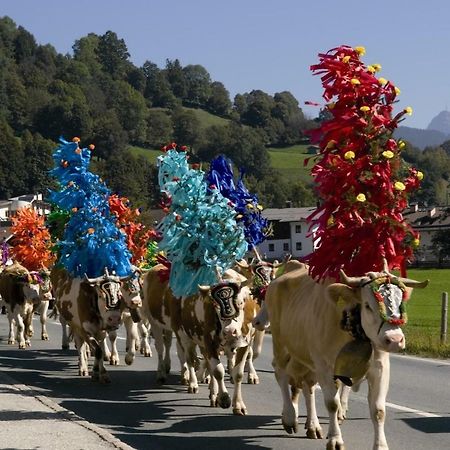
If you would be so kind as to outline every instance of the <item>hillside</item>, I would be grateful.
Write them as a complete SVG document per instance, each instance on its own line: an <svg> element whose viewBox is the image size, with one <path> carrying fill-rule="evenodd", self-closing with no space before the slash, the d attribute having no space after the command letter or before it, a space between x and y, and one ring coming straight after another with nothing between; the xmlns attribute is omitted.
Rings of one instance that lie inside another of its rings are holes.
<svg viewBox="0 0 450 450"><path fill-rule="evenodd" d="M402 139L409 142L414 146L422 150L426 147L437 146L441 145L445 141L450 139L450 135L437 130L431 129L421 129L403 126L399 126L394 132L394 137L397 139Z"/></svg>

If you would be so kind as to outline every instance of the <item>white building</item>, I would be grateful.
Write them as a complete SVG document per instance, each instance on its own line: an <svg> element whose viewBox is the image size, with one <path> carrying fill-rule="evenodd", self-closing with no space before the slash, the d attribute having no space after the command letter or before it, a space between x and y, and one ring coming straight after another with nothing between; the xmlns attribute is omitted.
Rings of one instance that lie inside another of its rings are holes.
<svg viewBox="0 0 450 450"><path fill-rule="evenodd" d="M302 208L265 209L262 214L270 223L273 228L273 235L258 246L258 250L261 256L265 256L269 260L280 260L287 254L291 254L293 258L301 258L312 252L314 248L314 239L306 219L315 211L316 207L300 207Z"/></svg>

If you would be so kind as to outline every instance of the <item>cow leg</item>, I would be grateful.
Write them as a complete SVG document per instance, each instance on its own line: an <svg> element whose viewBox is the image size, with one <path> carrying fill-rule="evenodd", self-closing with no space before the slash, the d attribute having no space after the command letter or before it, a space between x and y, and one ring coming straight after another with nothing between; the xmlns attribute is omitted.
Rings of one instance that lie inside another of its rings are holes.
<svg viewBox="0 0 450 450"><path fill-rule="evenodd" d="M237 349L235 365L232 371L232 376L234 384L234 389L232 402L233 414L238 415L247 415L247 409L242 397L242 381L244 376L244 372L245 364L251 349L250 344L246 347L241 347Z"/></svg>
<svg viewBox="0 0 450 450"><path fill-rule="evenodd" d="M33 332L32 321L34 312L33 311L33 304L27 301L25 301L21 315L23 318L24 328L24 332L25 346L27 347L31 346L30 338L33 334Z"/></svg>
<svg viewBox="0 0 450 450"><path fill-rule="evenodd" d="M320 377L319 381L321 386L324 398L325 404L329 414L329 428L327 437L328 439L326 450L343 450L345 449L339 424L338 415L340 407L340 402L338 389L336 384L331 377L321 376L322 373L319 369L318 374Z"/></svg>
<svg viewBox="0 0 450 450"><path fill-rule="evenodd" d="M141 350L140 351L140 352L143 356L148 357L152 357L152 353L149 340L150 338L150 334L149 332L150 326L148 323L148 327L142 320L138 324L138 329L140 337L140 342L139 349L137 347L136 350Z"/></svg>
<svg viewBox="0 0 450 450"><path fill-rule="evenodd" d="M157 352L158 360L157 376L156 378L158 383L163 383L166 381L168 373L165 368L164 355L164 341L163 330L158 324L152 323L152 331L154 339L156 352Z"/></svg>
<svg viewBox="0 0 450 450"><path fill-rule="evenodd" d="M16 325L17 331L17 338L19 346L19 349L22 349L26 347L26 339L27 339L29 345L29 339L28 335L25 340L25 326L23 318L20 309L19 305L16 305L12 314L12 318Z"/></svg>
<svg viewBox="0 0 450 450"><path fill-rule="evenodd" d="M163 331L164 349L165 347L164 360L164 365L166 373L167 374L169 374L171 369L171 362L170 351L172 343L172 339L173 335L172 330L166 329Z"/></svg>
<svg viewBox="0 0 450 450"><path fill-rule="evenodd" d="M260 381L255 368L254 367L253 362L260 354L262 350L263 340L266 331L255 330L248 358L248 381L247 379L248 384L259 384Z"/></svg>
<svg viewBox="0 0 450 450"><path fill-rule="evenodd" d="M223 365L220 361L218 355L213 355L207 359L208 363L208 368L211 375L210 390L210 402L212 407L217 405L225 409L231 407L231 399L229 394L226 388L224 379L225 371ZM217 381L218 390L218 394L216 394L215 383Z"/></svg>
<svg viewBox="0 0 450 450"><path fill-rule="evenodd" d="M9 304L7 307L7 315L9 323L9 332L8 343L9 345L13 345L15 344L16 334L16 324L13 313L11 312Z"/></svg>
<svg viewBox="0 0 450 450"><path fill-rule="evenodd" d="M78 353L78 359L79 375L84 377L89 375L88 367L88 363L87 350L88 345L82 338L75 334L74 339L75 343Z"/></svg>
<svg viewBox="0 0 450 450"><path fill-rule="evenodd" d="M127 365L131 365L135 358L136 348L139 337L138 334L138 325L132 320L131 315L126 315L124 318L124 324L126 331L126 351L125 362Z"/></svg>
<svg viewBox="0 0 450 450"><path fill-rule="evenodd" d="M253 363L254 358L254 354L253 349L251 345L249 345L249 349L246 363L248 372L248 376L247 380L248 384L259 384L259 378Z"/></svg>
<svg viewBox="0 0 450 450"><path fill-rule="evenodd" d="M199 389L195 370L196 360L197 362L196 346L189 338L184 336L184 341L182 337L177 336L179 347L186 361L187 369L189 377L188 386L188 393L198 393Z"/></svg>
<svg viewBox="0 0 450 450"><path fill-rule="evenodd" d="M64 317L60 314L59 317L62 329L62 349L65 350L69 349L69 345L68 326L67 322Z"/></svg>
<svg viewBox="0 0 450 450"><path fill-rule="evenodd" d="M101 346L102 354L102 361L109 361L109 365L120 365L120 360L117 348L117 330L112 330L107 333L111 344L111 350L110 352L105 338L102 342Z"/></svg>
<svg viewBox="0 0 450 450"><path fill-rule="evenodd" d="M42 300L40 306L40 314L41 334L41 340L49 340L49 338L46 327L47 315L48 310L49 306L49 301Z"/></svg>
<svg viewBox="0 0 450 450"><path fill-rule="evenodd" d="M282 417L281 419L283 427L288 434L297 433L298 429L298 411L295 405L292 400L290 385L289 381L289 377L285 370L276 365L274 365L276 379L280 388L283 402Z"/></svg>
<svg viewBox="0 0 450 450"><path fill-rule="evenodd" d="M374 439L373 450L388 450L388 447L385 435L384 428L386 413L385 406L386 398L389 386L390 372L390 363L389 354L375 349L372 363L368 372L367 377L369 387L368 398L370 413L374 429Z"/></svg>
<svg viewBox="0 0 450 450"><path fill-rule="evenodd" d="M92 377L91 376L92 381L98 381L103 384L110 383L110 379L108 375L104 366L103 353L102 345L98 343L91 339L91 343L94 349L94 361Z"/></svg>
<svg viewBox="0 0 450 450"><path fill-rule="evenodd" d="M183 348L182 347L178 339L177 340L177 355L179 360L181 373L181 384L184 385L188 386L190 377L189 370Z"/></svg>
<svg viewBox="0 0 450 450"><path fill-rule="evenodd" d="M316 384L303 381L302 384L302 391L305 398L305 404L307 413L306 424L305 422L306 436L310 439L323 439L323 434L322 429L319 422L316 409L315 394Z"/></svg>
<svg viewBox="0 0 450 450"><path fill-rule="evenodd" d="M338 416L339 422L342 423L346 418L347 413L348 409L348 401L351 388L341 383L340 388L339 386L340 398L340 403L341 405Z"/></svg>
<svg viewBox="0 0 450 450"><path fill-rule="evenodd" d="M200 354L197 359L198 364L198 368L196 371L196 376L200 383L209 384L211 380L210 374L209 374L206 361L204 357Z"/></svg>

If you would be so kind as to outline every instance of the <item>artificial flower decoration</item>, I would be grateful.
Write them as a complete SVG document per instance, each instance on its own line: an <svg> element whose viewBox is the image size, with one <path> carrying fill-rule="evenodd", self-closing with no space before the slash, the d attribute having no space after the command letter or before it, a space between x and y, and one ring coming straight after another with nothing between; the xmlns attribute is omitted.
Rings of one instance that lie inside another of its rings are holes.
<svg viewBox="0 0 450 450"><path fill-rule="evenodd" d="M312 277L320 279L327 277L338 279L341 268L353 277L371 271L381 271L384 257L387 261L390 269L399 268L404 273L407 260L412 257L415 239L419 237L405 221L402 214L407 205L407 195L419 186L420 174L416 169L407 167L400 156L404 143L393 138L393 132L405 115L413 111L408 107L393 116L393 107L399 91L392 82L374 75L382 66L374 65L368 67L359 59L365 52L361 49L342 46L319 55L319 63L310 67L313 73L321 76L324 91L323 96L328 105L329 119L324 121L319 128L310 131L311 141L320 145L320 153L312 170L320 205L309 218L316 240L316 250L306 257ZM348 57L348 62L344 64L343 59Z"/></svg>
<svg viewBox="0 0 450 450"><path fill-rule="evenodd" d="M11 250L12 257L25 267L30 271L38 271L44 268L49 268L54 263L55 257L51 250L52 245L50 233L45 224L45 218L37 213L33 208L24 208L18 210L17 214L12 218L13 246Z"/></svg>
<svg viewBox="0 0 450 450"><path fill-rule="evenodd" d="M58 259L57 264L61 265L74 277L98 277L104 274L105 268L111 273L115 272L119 276L126 276L131 275L131 255L126 246L125 237L116 226L115 217L111 215L108 200L110 193L108 189L98 176L88 170L91 154L89 149L79 147L79 138L75 138L70 142L60 139L61 144L54 150L53 157L56 166L51 172L59 182L60 190L50 191L49 199L58 210L66 213L67 222L63 225L62 236L57 245ZM62 168L58 163L62 159L71 163ZM58 219L64 218L60 213Z"/></svg>
<svg viewBox="0 0 450 450"><path fill-rule="evenodd" d="M187 162L187 154L178 152L176 146L166 149L165 155L158 157L160 190L172 199L166 215L158 226L163 238L159 243L160 250L164 251L170 263L169 285L176 297L191 295L198 291L198 285L210 285L217 282L217 271L222 272L230 268L245 255L247 248L243 225L236 222L236 211L218 189L207 182L203 171L190 169Z"/></svg>

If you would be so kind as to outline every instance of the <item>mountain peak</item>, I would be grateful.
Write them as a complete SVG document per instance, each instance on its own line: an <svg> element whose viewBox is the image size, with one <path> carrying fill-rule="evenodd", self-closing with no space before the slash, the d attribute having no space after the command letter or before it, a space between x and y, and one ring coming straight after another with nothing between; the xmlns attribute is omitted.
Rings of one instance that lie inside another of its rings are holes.
<svg viewBox="0 0 450 450"><path fill-rule="evenodd" d="M444 110L445 111L441 111L438 115L433 118L427 128L429 130L437 130L442 132L446 134L450 134L450 111Z"/></svg>

